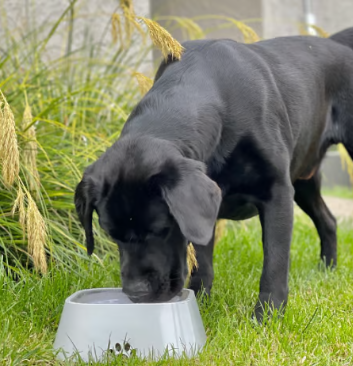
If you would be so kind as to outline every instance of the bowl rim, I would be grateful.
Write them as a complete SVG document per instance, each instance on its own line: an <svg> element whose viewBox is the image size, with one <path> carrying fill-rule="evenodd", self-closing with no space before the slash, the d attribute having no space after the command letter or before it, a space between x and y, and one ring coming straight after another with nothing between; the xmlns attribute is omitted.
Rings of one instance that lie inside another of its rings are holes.
<svg viewBox="0 0 353 366"><path fill-rule="evenodd" d="M191 301L196 300L196 298L193 290L189 289L183 288L181 292L182 294L186 293L185 299L179 301L173 302L167 302L145 303L130 303L126 304L108 303L88 303L73 301L75 297L82 295L86 293L98 292L103 291L122 291L122 287L102 287L98 288L94 288L78 290L65 299L65 304L81 306L117 306L121 307L132 306L136 307L147 306L157 306L161 307L170 306L177 306L180 304L184 304Z"/></svg>

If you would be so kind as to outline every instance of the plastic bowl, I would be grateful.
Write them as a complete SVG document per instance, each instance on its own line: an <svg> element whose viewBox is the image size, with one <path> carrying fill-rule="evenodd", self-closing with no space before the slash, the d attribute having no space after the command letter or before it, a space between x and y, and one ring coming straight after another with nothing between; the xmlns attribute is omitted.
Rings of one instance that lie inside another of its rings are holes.
<svg viewBox="0 0 353 366"><path fill-rule="evenodd" d="M206 335L195 296L193 291L185 289L177 296L168 302L160 303L132 303L120 288L103 288L78 291L66 299L53 348L59 351L56 356L62 360L73 357L80 357L83 361L100 360L107 353L113 353L127 357L135 354L139 357L157 359L166 354L176 357L184 355L191 357L201 350L206 341Z"/></svg>

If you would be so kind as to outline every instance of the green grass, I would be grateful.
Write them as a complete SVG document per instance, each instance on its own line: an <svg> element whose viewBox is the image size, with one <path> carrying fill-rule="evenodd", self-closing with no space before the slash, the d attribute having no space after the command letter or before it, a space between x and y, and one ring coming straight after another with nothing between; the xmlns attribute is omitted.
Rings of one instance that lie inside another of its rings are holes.
<svg viewBox="0 0 353 366"><path fill-rule="evenodd" d="M318 270L319 242L315 229L309 219L302 215L296 218L291 254L290 297L284 320L274 320L267 327L258 326L251 321L251 312L256 299L262 264L261 231L257 219L231 225L224 238L217 246L215 252L215 281L212 297L208 305L199 305L208 337L206 348L197 358L190 360L177 360L167 359L160 361L155 365L324 365L351 365L353 361L353 341L352 337L353 317L353 227L348 225L339 228L339 249L338 268L332 272ZM116 256L104 257L104 261L79 259L70 272L64 266L57 266L42 278L23 272L19 282L7 278L3 267L0 278L0 317L1 321L0 336L0 358L3 364L22 364L29 365L46 364L59 365L52 350L52 346L65 298L79 289L120 285L119 268ZM123 363L129 365L154 364L133 357ZM109 363L115 366L122 363L118 358Z"/></svg>
<svg viewBox="0 0 353 366"><path fill-rule="evenodd" d="M322 194L326 196L348 199L353 199L353 187L351 188L340 186L336 186L334 187L329 189L327 188L322 189Z"/></svg>

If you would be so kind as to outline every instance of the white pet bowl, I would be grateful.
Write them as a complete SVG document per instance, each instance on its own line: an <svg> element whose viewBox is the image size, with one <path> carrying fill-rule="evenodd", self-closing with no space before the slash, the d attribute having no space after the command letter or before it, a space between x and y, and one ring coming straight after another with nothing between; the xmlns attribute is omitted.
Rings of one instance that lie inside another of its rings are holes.
<svg viewBox="0 0 353 366"><path fill-rule="evenodd" d="M57 357L62 360L77 354L85 361L101 359L107 351L128 356L135 354L140 357L157 359L167 353L175 357L179 357L184 354L189 357L194 356L204 345L206 341L206 335L195 296L193 291L185 289L177 296L168 302L151 304L145 303L136 304L131 302L121 289L113 288L104 288L78 291L66 299L54 344L55 350L60 350Z"/></svg>

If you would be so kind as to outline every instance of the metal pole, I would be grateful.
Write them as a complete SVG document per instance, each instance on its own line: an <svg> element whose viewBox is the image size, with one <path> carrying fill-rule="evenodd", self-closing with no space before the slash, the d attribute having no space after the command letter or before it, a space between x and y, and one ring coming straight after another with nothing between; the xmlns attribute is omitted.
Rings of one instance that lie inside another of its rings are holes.
<svg viewBox="0 0 353 366"><path fill-rule="evenodd" d="M317 34L316 30L310 27L309 25L315 25L316 23L316 19L314 14L312 10L312 0L303 0L304 16L304 20L306 27L307 32L312 35L317 35Z"/></svg>

